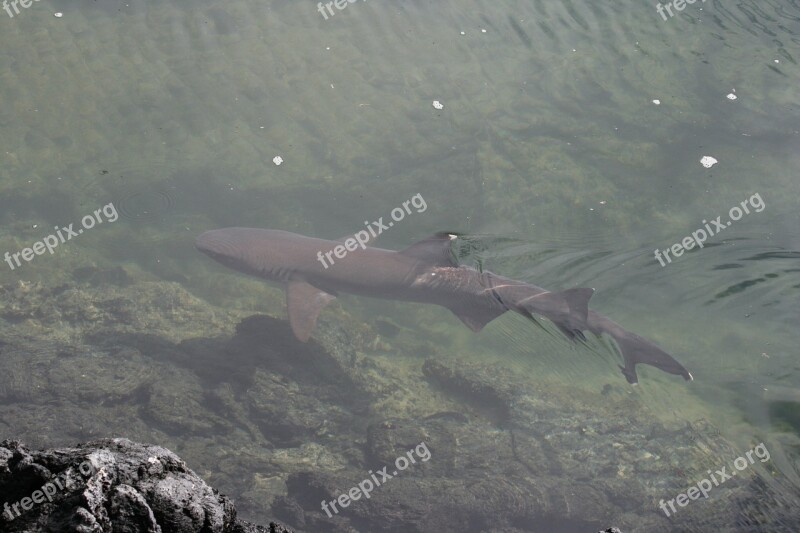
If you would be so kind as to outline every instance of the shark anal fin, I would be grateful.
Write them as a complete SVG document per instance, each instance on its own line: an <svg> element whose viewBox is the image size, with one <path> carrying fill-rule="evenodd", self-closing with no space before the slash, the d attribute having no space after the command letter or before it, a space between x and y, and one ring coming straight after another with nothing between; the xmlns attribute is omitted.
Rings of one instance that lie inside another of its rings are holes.
<svg viewBox="0 0 800 533"><path fill-rule="evenodd" d="M453 307L448 307L462 322L474 332L479 332L490 322L504 313L505 309L488 308L468 309L457 309Z"/></svg>
<svg viewBox="0 0 800 533"><path fill-rule="evenodd" d="M303 342L307 341L315 327L317 319L322 309L336 297L305 282L295 281L287 283L286 291L288 312L291 327L297 339Z"/></svg>

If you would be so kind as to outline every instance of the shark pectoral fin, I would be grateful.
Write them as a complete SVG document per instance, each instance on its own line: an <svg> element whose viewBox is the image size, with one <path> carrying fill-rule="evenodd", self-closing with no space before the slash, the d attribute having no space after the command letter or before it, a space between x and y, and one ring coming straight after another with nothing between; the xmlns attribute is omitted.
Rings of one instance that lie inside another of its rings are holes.
<svg viewBox="0 0 800 533"><path fill-rule="evenodd" d="M474 332L480 331L490 322L504 313L506 309L456 309L452 307L448 307L462 322Z"/></svg>
<svg viewBox="0 0 800 533"><path fill-rule="evenodd" d="M316 324L317 319L322 309L336 297L313 286L308 283L295 281L287 284L286 290L288 313L291 327L297 339L304 343L308 340Z"/></svg>

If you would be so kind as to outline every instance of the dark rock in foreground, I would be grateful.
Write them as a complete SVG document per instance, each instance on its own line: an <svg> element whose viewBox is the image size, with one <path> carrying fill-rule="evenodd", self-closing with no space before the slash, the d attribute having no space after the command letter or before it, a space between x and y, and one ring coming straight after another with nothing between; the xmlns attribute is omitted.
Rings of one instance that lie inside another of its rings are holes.
<svg viewBox="0 0 800 533"><path fill-rule="evenodd" d="M177 456L165 448L138 444L126 439L105 439L70 448L42 451L29 451L17 441L0 442L0 500L4 506L0 520L0 532L69 532L162 533L183 532L260 533L288 531L274 523L266 528L238 520L233 502L210 487Z"/></svg>

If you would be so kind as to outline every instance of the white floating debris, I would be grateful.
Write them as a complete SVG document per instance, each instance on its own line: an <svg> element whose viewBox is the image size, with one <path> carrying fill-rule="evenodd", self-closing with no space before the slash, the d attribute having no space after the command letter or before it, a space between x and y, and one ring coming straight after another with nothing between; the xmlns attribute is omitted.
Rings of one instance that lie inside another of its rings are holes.
<svg viewBox="0 0 800 533"><path fill-rule="evenodd" d="M63 17L63 13L61 12L58 12L54 13L54 15L56 18L60 18Z"/></svg>
<svg viewBox="0 0 800 533"><path fill-rule="evenodd" d="M440 110L444 108L444 106L440 101L436 100L434 100L432 104L435 109Z"/></svg>
<svg viewBox="0 0 800 533"><path fill-rule="evenodd" d="M482 34L483 33L485 33L488 31L485 29L481 29Z"/></svg>
<svg viewBox="0 0 800 533"><path fill-rule="evenodd" d="M710 168L714 166L714 165L718 163L718 160L710 156L704 156L700 161L702 165L706 168Z"/></svg>
<svg viewBox="0 0 800 533"><path fill-rule="evenodd" d="M462 32L461 30L460 35L465 35L466 34L463 30Z"/></svg>
<svg viewBox="0 0 800 533"><path fill-rule="evenodd" d="M656 105L660 105L661 103L661 101L657 99L654 99L652 102Z"/></svg>
<svg viewBox="0 0 800 533"><path fill-rule="evenodd" d="M731 93L727 95L727 98L732 101L737 99L739 97L733 93Z"/></svg>
<svg viewBox="0 0 800 533"><path fill-rule="evenodd" d="M277 156L273 158L273 161L276 166L280 166L283 162L284 161L282 157L281 156Z"/></svg>

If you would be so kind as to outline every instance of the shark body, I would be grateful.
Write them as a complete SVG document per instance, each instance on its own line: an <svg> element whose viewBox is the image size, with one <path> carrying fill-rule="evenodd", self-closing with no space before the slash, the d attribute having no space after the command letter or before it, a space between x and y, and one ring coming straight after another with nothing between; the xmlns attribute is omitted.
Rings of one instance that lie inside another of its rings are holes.
<svg viewBox="0 0 800 533"><path fill-rule="evenodd" d="M296 337L305 343L310 336L322 309L341 292L371 297L440 305L452 311L463 323L476 332L507 311L514 311L533 320L535 314L548 318L570 339L585 340L584 330L599 336L605 332L616 341L624 360L622 371L629 383L638 383L635 364L644 363L691 380L691 374L677 361L650 341L626 330L611 320L588 309L588 303L594 289L580 288L553 293L537 286L457 264L451 250L451 242L457 236L445 233L437 234L400 251L368 247L350 249L331 266L317 259L321 251L341 246L341 242L309 237L284 231L252 228L226 228L204 232L196 240L196 247L220 263L241 272L285 285L290 325Z"/></svg>

